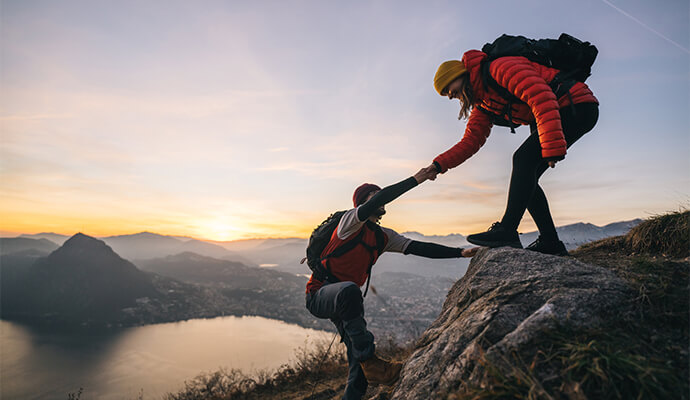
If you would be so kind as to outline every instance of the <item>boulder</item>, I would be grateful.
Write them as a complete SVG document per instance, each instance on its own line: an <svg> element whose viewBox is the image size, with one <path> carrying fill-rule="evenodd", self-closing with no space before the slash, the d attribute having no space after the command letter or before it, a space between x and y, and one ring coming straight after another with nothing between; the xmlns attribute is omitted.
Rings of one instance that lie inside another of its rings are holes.
<svg viewBox="0 0 690 400"><path fill-rule="evenodd" d="M539 347L542 338L556 327L576 330L597 328L613 316L626 311L631 295L630 288L611 271L566 257L551 256L519 249L482 249L473 259L465 276L456 282L448 294L441 313L419 339L401 374L401 378L391 394L391 399L425 399L436 398L466 382L481 386L483 364L477 361L482 357L498 367L515 354L534 354Z"/></svg>

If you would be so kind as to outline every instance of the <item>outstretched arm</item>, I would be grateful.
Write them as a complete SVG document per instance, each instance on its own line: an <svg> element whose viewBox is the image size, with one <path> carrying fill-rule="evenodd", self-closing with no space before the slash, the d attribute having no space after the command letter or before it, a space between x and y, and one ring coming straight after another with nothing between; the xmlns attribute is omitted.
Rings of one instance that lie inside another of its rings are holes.
<svg viewBox="0 0 690 400"><path fill-rule="evenodd" d="M456 247L451 247L429 242L412 241L405 250L404 254L406 255L411 254L424 257L438 259L449 258L472 257L478 251L479 247L464 249Z"/></svg>
<svg viewBox="0 0 690 400"><path fill-rule="evenodd" d="M489 117L483 112L475 106L472 110L467 122L464 134L461 140L449 149L435 158L433 164L438 173L442 173L461 164L477 152L485 143L491 131L492 125Z"/></svg>
<svg viewBox="0 0 690 400"><path fill-rule="evenodd" d="M436 174L432 173L426 168L423 168L413 176L397 183L386 187L379 191L366 202L359 207L357 212L357 216L360 221L364 221L368 218L380 207L391 202L406 192L428 179L435 179Z"/></svg>

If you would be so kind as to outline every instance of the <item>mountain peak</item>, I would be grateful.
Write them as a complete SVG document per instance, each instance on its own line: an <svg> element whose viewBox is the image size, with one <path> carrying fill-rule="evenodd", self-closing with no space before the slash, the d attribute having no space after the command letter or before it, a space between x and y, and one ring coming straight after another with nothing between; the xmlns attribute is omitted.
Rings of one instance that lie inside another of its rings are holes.
<svg viewBox="0 0 690 400"><path fill-rule="evenodd" d="M116 262L123 259L113 251L104 241L95 238L82 233L77 233L70 238L59 248L52 253L49 257L54 258L66 258L74 260L81 260L79 263L86 261L101 260L112 260Z"/></svg>
<svg viewBox="0 0 690 400"><path fill-rule="evenodd" d="M63 247L82 246L89 246L108 247L103 241L79 232L68 239L63 245Z"/></svg>

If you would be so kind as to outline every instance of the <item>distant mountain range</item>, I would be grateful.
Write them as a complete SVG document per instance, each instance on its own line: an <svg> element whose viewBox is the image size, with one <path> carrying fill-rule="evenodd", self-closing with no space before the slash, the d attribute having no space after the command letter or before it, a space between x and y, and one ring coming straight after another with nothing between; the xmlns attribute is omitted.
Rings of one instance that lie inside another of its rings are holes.
<svg viewBox="0 0 690 400"><path fill-rule="evenodd" d="M34 234L23 234L19 236L19 238L38 239L45 239L50 241L58 245L62 245L64 242L70 238L70 236L53 233L47 232L42 233Z"/></svg>
<svg viewBox="0 0 690 400"><path fill-rule="evenodd" d="M111 246L117 253L130 260L140 260L156 258L187 252L191 252L210 257L227 259L249 265L253 265L253 262L236 253L216 244L209 242L190 238L184 239L147 232L143 232L137 234L105 237L101 239Z"/></svg>
<svg viewBox="0 0 690 400"><path fill-rule="evenodd" d="M43 234L0 239L0 314L1 318L36 323L127 326L226 315L258 315L316 328L328 327L327 321L314 319L304 308L304 291L309 268L299 264L308 241L300 238L246 240L234 242L210 242L143 232L139 234L107 237L100 240L80 233L63 241L59 234ZM400 337L413 337L413 331L424 329L440 309L445 292L454 282L465 274L470 259L435 260L398 254L388 254L380 258L373 270L370 295L366 299L372 329L379 332L393 333ZM581 223L558 227L558 233L569 249L594 240L624 234L642 220L632 220L602 226ZM403 234L412 239L462 247L469 246L464 235L428 236L415 232L407 232ZM537 238L537 232L520 235L524 246Z"/></svg>
<svg viewBox="0 0 690 400"><path fill-rule="evenodd" d="M119 255L129 260L139 260L155 258L187 252L192 252L210 257L226 259L253 266L253 262L243 256L212 242L193 239L162 235L148 232L142 232L135 234L104 237L100 238L114 250ZM40 250L48 249L47 241L52 242L54 247L51 251L64 243L70 237L53 233L40 233L29 235L21 235L17 238L4 238L0 239L1 254L8 254L16 251L15 249L19 247L38 249L38 243L32 245L26 240L42 240L43 246Z"/></svg>
<svg viewBox="0 0 690 400"><path fill-rule="evenodd" d="M121 257L103 241L79 233L46 256L39 251L16 246L17 251L0 257L0 315L5 319L44 324L117 325L125 326L227 315L257 315L309 326L319 326L304 308L304 290L305 278L268 269L252 268L238 263L210 258L189 252L147 261L143 270ZM22 239L44 244L41 239Z"/></svg>
<svg viewBox="0 0 690 400"><path fill-rule="evenodd" d="M221 259L254 267L261 266L293 274L306 274L310 272L306 266L298 263L304 256L308 240L301 238L266 239L254 239L225 242L207 241L169 236L146 232L138 234L106 237L101 239L119 255L137 264L145 265L147 260L155 259L189 252L212 258ZM432 260L415 257L403 257L399 255L389 255L381 258L374 269L375 274L386 272L406 272L428 277L439 276L458 278L464 274L467 265L465 261ZM629 221L617 222L600 227L589 223L579 223L558 227L559 236L570 250L583 244L606 237L625 234L631 228L640 223L641 218ZM4 238L0 240L0 254L9 254L25 250L32 250L47 254L67 237L51 233L42 233L35 235L23 235L18 238ZM433 242L453 246L465 247L470 246L464 235L458 234L428 236L417 232L405 232L404 235L414 240ZM538 232L529 232L520 235L523 246L527 246L538 237ZM54 247L48 241L55 241Z"/></svg>
<svg viewBox="0 0 690 400"><path fill-rule="evenodd" d="M0 239L0 254L9 254L28 251L32 251L47 254L55 250L60 246L57 243L45 238L34 238L20 237L14 238L4 238Z"/></svg>
<svg viewBox="0 0 690 400"><path fill-rule="evenodd" d="M602 227L588 223L577 223L556 228L559 236L566 246L568 250L574 249L584 244L608 237L624 235L631 229L643 221L642 219L633 219L635 220L625 221L608 224ZM538 232L534 231L519 236L524 247L538 238Z"/></svg>

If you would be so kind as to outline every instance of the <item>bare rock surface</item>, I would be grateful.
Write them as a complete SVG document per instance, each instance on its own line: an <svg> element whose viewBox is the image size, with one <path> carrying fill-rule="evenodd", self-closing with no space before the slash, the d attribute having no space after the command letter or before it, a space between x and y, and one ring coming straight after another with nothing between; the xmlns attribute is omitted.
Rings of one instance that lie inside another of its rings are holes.
<svg viewBox="0 0 690 400"><path fill-rule="evenodd" d="M440 315L420 338L414 351L406 363L399 381L390 399L426 399L435 398L456 387L462 381L477 383L483 367L476 362L480 354L485 354L486 359L499 364L512 354L534 347L538 348L541 337L556 326L577 329L596 328L619 313L625 312L631 293L627 285L611 271L566 257L551 256L518 249L501 248L481 250L473 259L465 276L456 283L449 292Z"/></svg>

